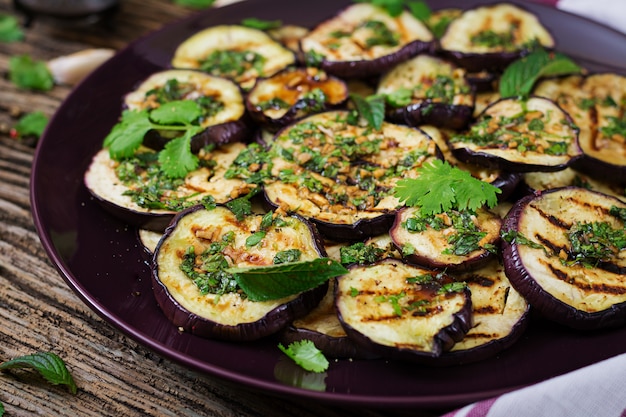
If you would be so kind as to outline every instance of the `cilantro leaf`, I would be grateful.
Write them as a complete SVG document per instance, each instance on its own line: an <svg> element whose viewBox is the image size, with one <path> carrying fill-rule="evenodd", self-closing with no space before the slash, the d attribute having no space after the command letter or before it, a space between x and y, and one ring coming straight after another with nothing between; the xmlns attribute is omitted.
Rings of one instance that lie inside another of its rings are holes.
<svg viewBox="0 0 626 417"><path fill-rule="evenodd" d="M150 112L150 119L156 123L164 125L189 124L196 120L202 116L202 108L197 102L190 100L174 100L161 105Z"/></svg>
<svg viewBox="0 0 626 417"><path fill-rule="evenodd" d="M54 79L47 65L44 61L34 60L28 55L20 55L10 57L9 62L9 80L18 87L24 89L29 89L46 91L52 89L54 85Z"/></svg>
<svg viewBox="0 0 626 417"><path fill-rule="evenodd" d="M500 80L499 93L503 97L527 96L532 90L535 84L541 77L563 75L581 72L581 68L565 55L558 53L548 52L544 49L536 49L528 55L513 62L504 71Z"/></svg>
<svg viewBox="0 0 626 417"><path fill-rule="evenodd" d="M164 149L159 152L158 160L162 168L166 175L172 178L182 178L189 172L195 170L199 164L199 158L191 152L191 138L202 129L198 127L199 128L187 130L184 135L171 140L165 145Z"/></svg>
<svg viewBox="0 0 626 417"><path fill-rule="evenodd" d="M39 352L37 353L18 357L0 364L0 370L18 369L25 368L30 368L37 371L50 383L54 385L62 384L67 386L72 394L76 394L77 389L76 385L63 360L55 354L51 352Z"/></svg>
<svg viewBox="0 0 626 417"><path fill-rule="evenodd" d="M108 135L104 138L104 146L109 148L111 158L116 159L131 157L141 144L146 133L155 127L150 121L148 115L148 110L125 110L122 114L120 122L116 124Z"/></svg>
<svg viewBox="0 0 626 417"><path fill-rule="evenodd" d="M308 340L301 340L290 343L286 348L281 344L278 345L279 349L305 370L319 373L328 369L329 363L321 351L316 347L312 341Z"/></svg>
<svg viewBox="0 0 626 417"><path fill-rule="evenodd" d="M246 294L251 301L265 301L278 299L299 293L317 287L331 278L348 273L347 269L338 262L327 258L319 258L309 261L295 262L262 267L242 268L230 268L226 271L233 274L238 284Z"/></svg>
<svg viewBox="0 0 626 417"><path fill-rule="evenodd" d="M408 206L420 206L420 212L425 215L435 215L452 209L461 210L475 210L486 204L490 207L497 205L497 195L501 190L488 183L472 177L470 173L440 160L434 160L431 164L426 164L419 169L419 177L399 180L394 190L394 195Z"/></svg>
<svg viewBox="0 0 626 417"><path fill-rule="evenodd" d="M369 125L377 130L380 130L385 114L385 95L372 95L365 97L352 93L350 97L356 108L359 115L367 121Z"/></svg>
<svg viewBox="0 0 626 417"><path fill-rule="evenodd" d="M0 417L2 417L3 416L5 412L4 406L0 401Z"/></svg>
<svg viewBox="0 0 626 417"><path fill-rule="evenodd" d="M36 112L28 113L21 117L17 123L14 128L17 133L19 137L30 136L34 136L38 138L41 136L47 125L49 120L47 116L41 111Z"/></svg>
<svg viewBox="0 0 626 417"><path fill-rule="evenodd" d="M19 25L17 18L13 16L2 14L0 14L0 42L10 42L19 41L24 38L24 34L22 30Z"/></svg>
<svg viewBox="0 0 626 417"><path fill-rule="evenodd" d="M207 8L213 5L215 1L216 0L173 0L175 4L181 5L181 6L199 9L203 8Z"/></svg>

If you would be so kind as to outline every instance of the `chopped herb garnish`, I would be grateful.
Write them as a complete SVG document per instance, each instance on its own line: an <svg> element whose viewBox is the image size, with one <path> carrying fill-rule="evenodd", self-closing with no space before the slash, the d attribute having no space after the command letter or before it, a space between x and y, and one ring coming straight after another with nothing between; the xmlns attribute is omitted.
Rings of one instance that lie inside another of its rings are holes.
<svg viewBox="0 0 626 417"><path fill-rule="evenodd" d="M367 245L361 241L348 246L344 246L340 248L340 262L345 265L352 264L371 264L381 259L385 252L385 250L374 245Z"/></svg>

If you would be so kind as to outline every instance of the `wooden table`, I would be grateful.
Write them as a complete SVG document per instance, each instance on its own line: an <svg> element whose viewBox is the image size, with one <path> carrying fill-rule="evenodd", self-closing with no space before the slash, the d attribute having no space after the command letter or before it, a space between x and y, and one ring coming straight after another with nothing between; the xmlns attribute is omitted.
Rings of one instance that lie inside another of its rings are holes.
<svg viewBox="0 0 626 417"><path fill-rule="evenodd" d="M0 400L5 406L7 416L209 416L345 416L398 416L405 412L383 410L345 409L298 399L286 399L248 390L209 376L193 372L146 349L113 327L88 308L64 282L48 259L36 232L30 211L29 178L35 149L34 144L13 139L8 131L25 112L41 111L50 117L70 91L69 86L56 86L48 92L34 92L18 89L6 77L10 56L29 53L34 59L46 60L92 47L121 48L134 39L193 12L168 0L124 0L112 26L108 28L103 25L78 26L37 18L26 31L25 41L0 44L0 196L0 350L0 362L38 351L52 351L64 359L78 386L78 393L72 396L65 387L49 385L34 372L18 371L0 374ZM0 13L17 15L10 0L0 0ZM411 416L427 414L420 411Z"/></svg>

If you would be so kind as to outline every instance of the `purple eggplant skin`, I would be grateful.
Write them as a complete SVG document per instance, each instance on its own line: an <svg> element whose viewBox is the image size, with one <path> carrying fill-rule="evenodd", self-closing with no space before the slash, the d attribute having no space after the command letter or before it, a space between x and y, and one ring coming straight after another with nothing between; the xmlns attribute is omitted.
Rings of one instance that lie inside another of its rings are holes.
<svg viewBox="0 0 626 417"><path fill-rule="evenodd" d="M353 224L338 224L326 222L316 219L309 219L314 223L321 234L326 237L342 242L362 241L366 238L379 235L388 231L392 225L396 214L390 212L371 219L363 219L359 220Z"/></svg>
<svg viewBox="0 0 626 417"><path fill-rule="evenodd" d="M211 145L219 146L234 142L249 142L253 134L252 122L250 117L247 113L238 120L210 126L201 132L195 135L191 139L191 151L196 154L205 147ZM143 145L154 150L158 151L164 148L171 139L161 134L156 129L148 131L143 140Z"/></svg>
<svg viewBox="0 0 626 417"><path fill-rule="evenodd" d="M402 62L422 53L426 53L432 50L432 43L418 40L407 44L399 50L391 54L375 59L369 60L347 61L337 61L329 60L325 58L321 60L319 67L330 74L342 78L366 79L377 76L391 69L400 62Z"/></svg>
<svg viewBox="0 0 626 417"><path fill-rule="evenodd" d="M202 337L231 341L253 341L276 333L286 326L292 321L305 315L318 305L328 290L328 282L300 294L289 301L278 306L270 311L263 317L257 321L232 325L218 323L198 315L181 306L170 294L166 287L159 278L158 254L161 247L166 240L174 231L180 219L186 215L205 208L201 204L184 210L176 214L166 229L154 252L151 263L151 276L153 291L157 302L167 319L174 325L192 334ZM326 253L321 239L314 226L301 217L293 216L308 226L314 240L316 250L321 257L325 257Z"/></svg>
<svg viewBox="0 0 626 417"><path fill-rule="evenodd" d="M525 267L525 262L520 255L519 248L520 244L503 239L501 246L506 274L514 288L528 300L533 310L538 312L544 317L552 321L573 329L587 331L603 328L612 328L626 325L626 302L614 304L608 309L592 312L580 310L558 299L541 287ZM503 234L517 231L521 219L528 205L545 194L558 192L562 190L575 189L579 187L564 187L540 192L525 196L516 202L504 218L502 229ZM595 191L588 191L602 197L614 198ZM622 207L624 203L615 198L616 205Z"/></svg>
<svg viewBox="0 0 626 417"><path fill-rule="evenodd" d="M91 196L103 209L114 217L120 220L125 224L129 224L142 229L145 229L156 232L163 232L171 222L174 216L174 213L156 213L136 211L125 207L120 206L94 193L89 190Z"/></svg>
<svg viewBox="0 0 626 417"><path fill-rule="evenodd" d="M470 72L477 72L486 71L494 73L500 73L512 62L529 54L531 50L524 50L508 52L486 53L472 53L456 51L450 51L438 49L437 53L444 58L464 68Z"/></svg>
<svg viewBox="0 0 626 417"><path fill-rule="evenodd" d="M405 107L390 109L387 112L387 117L390 121L411 126L418 127L422 125L432 125L457 130L464 129L472 121L474 109L473 106L463 105L456 105L434 102L430 100L426 100L419 103L415 103Z"/></svg>
<svg viewBox="0 0 626 417"><path fill-rule="evenodd" d="M361 241L369 237L387 233L393 224L395 217L395 210L394 212L384 213L374 218L366 219L361 219L352 224L332 223L313 218L308 219L309 222L314 224L321 236L332 241L343 242L354 242ZM264 193L264 208L268 210L275 210L280 206L272 202Z"/></svg>

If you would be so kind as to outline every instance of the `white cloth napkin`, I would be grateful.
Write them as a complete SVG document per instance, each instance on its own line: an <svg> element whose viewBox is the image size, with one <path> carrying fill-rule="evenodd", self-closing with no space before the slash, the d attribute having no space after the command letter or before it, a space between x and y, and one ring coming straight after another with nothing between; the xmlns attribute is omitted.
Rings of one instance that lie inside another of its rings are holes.
<svg viewBox="0 0 626 417"><path fill-rule="evenodd" d="M501 396L472 404L447 414L443 417L597 417L626 417L626 354L623 354L577 370Z"/></svg>
<svg viewBox="0 0 626 417"><path fill-rule="evenodd" d="M561 10L580 15L597 21L622 32L626 33L626 0L557 0L556 7Z"/></svg>

